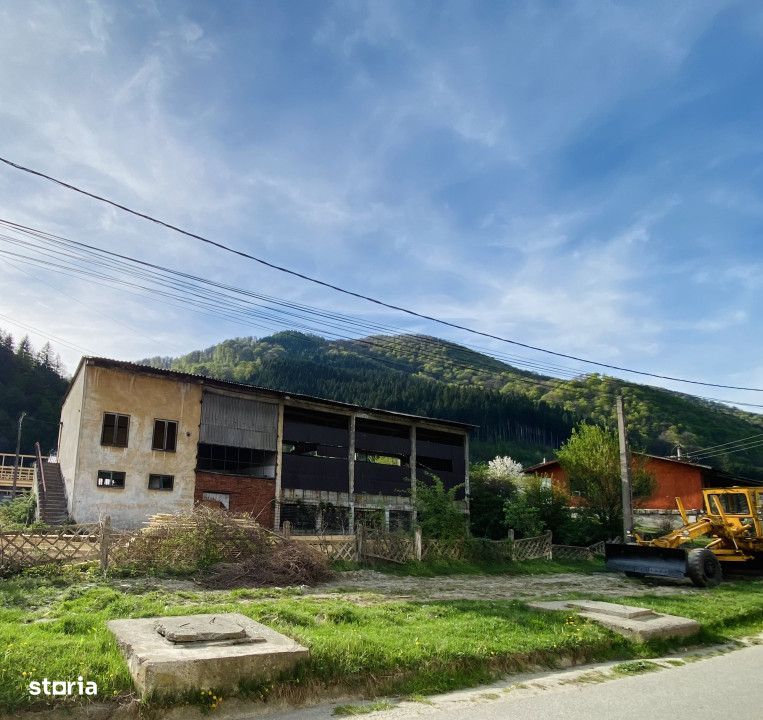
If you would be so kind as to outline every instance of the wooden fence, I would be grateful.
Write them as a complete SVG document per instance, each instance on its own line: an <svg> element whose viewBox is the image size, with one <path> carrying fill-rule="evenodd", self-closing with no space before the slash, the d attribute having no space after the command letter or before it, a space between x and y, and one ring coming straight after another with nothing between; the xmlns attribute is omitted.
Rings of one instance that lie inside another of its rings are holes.
<svg viewBox="0 0 763 720"><path fill-rule="evenodd" d="M468 539L449 541L422 538L419 529L413 533L391 533L381 530L359 527L354 535L306 535L292 536L294 540L311 545L332 560L371 561L383 561L397 563L432 560L469 560L476 557L487 560L500 561L518 561L552 557L551 533L531 538L501 541ZM288 525L285 533L289 537Z"/></svg>
<svg viewBox="0 0 763 720"><path fill-rule="evenodd" d="M0 570L4 571L44 564L80 562L99 559L101 555L102 530L99 524L93 525L76 525L36 530L28 530L21 532L0 532Z"/></svg>
<svg viewBox="0 0 763 720"><path fill-rule="evenodd" d="M587 547L578 546L554 545L552 547L553 558L561 560L593 560L604 555L604 549L605 543L602 541Z"/></svg>

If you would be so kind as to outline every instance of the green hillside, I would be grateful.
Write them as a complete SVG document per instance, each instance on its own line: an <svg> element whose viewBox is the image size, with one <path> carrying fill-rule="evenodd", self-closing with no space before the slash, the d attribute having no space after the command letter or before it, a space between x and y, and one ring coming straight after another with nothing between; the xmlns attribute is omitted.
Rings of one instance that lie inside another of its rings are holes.
<svg viewBox="0 0 763 720"><path fill-rule="evenodd" d="M17 344L11 335L0 330L0 452L14 452L16 444L18 420L22 410L27 413L22 425L21 450L22 454L33 454L35 441L39 441L44 454L56 446L61 406L68 382L63 376L60 361L47 344L37 352L31 345L28 338L22 338Z"/></svg>
<svg viewBox="0 0 763 720"><path fill-rule="evenodd" d="M541 461L565 440L576 420L585 419L614 424L613 397L619 391L624 395L632 445L659 454L670 454L679 442L685 451L736 440L763 432L763 417L690 396L592 373L567 381L527 372L466 348L433 338L413 335L372 337L353 341L330 341L290 330L264 338L236 338L178 358L158 357L145 361L158 366L365 405L469 422L479 426L474 434L473 455L476 460L507 452L526 463ZM763 479L763 447L717 457L710 462L724 470Z"/></svg>

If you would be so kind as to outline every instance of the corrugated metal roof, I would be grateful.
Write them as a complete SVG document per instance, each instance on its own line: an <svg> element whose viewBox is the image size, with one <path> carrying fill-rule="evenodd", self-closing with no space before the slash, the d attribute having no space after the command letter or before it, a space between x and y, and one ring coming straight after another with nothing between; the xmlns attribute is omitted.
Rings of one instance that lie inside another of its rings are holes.
<svg viewBox="0 0 763 720"><path fill-rule="evenodd" d="M370 413L382 416L423 422L466 430L470 430L478 426L467 423L418 415L383 409L367 407L320 397L277 390L256 385L217 379L202 375L155 367L133 362L94 356L83 356L74 374L66 395L67 396L76 378L85 364L101 367L121 369L129 372L158 375L197 384L224 389L229 389L269 396L278 399L289 399L320 404L331 407Z"/></svg>

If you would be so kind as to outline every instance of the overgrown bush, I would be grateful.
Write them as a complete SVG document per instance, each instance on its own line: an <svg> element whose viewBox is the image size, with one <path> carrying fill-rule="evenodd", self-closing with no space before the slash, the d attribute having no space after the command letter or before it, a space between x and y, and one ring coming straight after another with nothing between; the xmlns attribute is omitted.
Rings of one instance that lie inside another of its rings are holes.
<svg viewBox="0 0 763 720"><path fill-rule="evenodd" d="M507 525L515 530L517 537L532 537L551 530L555 543L569 545L587 546L603 539L608 539L608 531L601 523L596 514L586 507L570 508L570 497L539 478L527 477L523 490L505 503L504 510Z"/></svg>
<svg viewBox="0 0 763 720"><path fill-rule="evenodd" d="M26 494L17 497L10 501L0 504L0 529L5 530L20 530L35 523L36 499L32 494Z"/></svg>
<svg viewBox="0 0 763 720"><path fill-rule="evenodd" d="M497 540L506 539L508 527L504 510L505 503L516 495L516 486L510 477L496 476L485 462L471 465L470 472L470 529L473 537Z"/></svg>
<svg viewBox="0 0 763 720"><path fill-rule="evenodd" d="M455 498L456 494L463 486L458 485L446 491L440 478L434 477L429 484L422 483L417 486L416 506L418 517L418 521L424 537L442 540L453 540L463 538L467 535L467 525L465 516Z"/></svg>
<svg viewBox="0 0 763 720"><path fill-rule="evenodd" d="M298 584L312 584L332 576L328 561L323 555L306 545L294 540L286 540L254 523L249 516L233 514L220 510L197 506L192 512L173 516L157 527L150 527L135 535L118 543L112 554L112 567L119 571L194 576L203 584L215 587L260 586Z"/></svg>

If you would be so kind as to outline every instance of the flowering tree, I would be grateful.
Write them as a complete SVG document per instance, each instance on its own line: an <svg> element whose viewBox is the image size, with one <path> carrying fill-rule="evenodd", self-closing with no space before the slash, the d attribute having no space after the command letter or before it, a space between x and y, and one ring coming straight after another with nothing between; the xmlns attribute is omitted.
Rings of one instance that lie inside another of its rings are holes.
<svg viewBox="0 0 763 720"><path fill-rule="evenodd" d="M508 456L498 456L488 462L487 475L489 479L497 481L522 482L523 478L523 465Z"/></svg>

